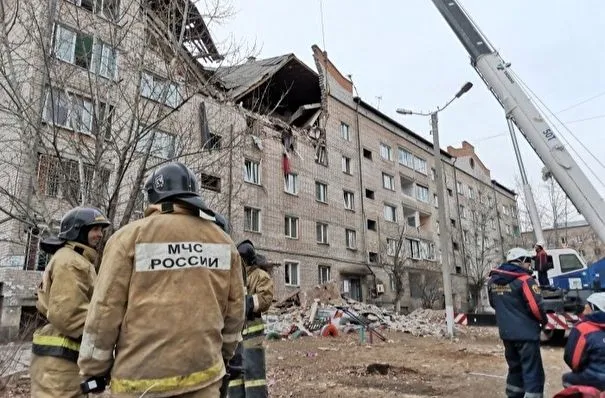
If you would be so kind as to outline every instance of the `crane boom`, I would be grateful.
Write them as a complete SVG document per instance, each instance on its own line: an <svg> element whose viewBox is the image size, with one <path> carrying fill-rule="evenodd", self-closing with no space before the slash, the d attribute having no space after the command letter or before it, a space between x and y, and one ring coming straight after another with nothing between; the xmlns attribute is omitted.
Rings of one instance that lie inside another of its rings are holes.
<svg viewBox="0 0 605 398"><path fill-rule="evenodd" d="M510 67L492 47L477 27L456 0L432 0L439 11L461 42L471 57L471 63L503 108L507 117L512 120L578 210L591 226L602 242L605 242L605 203L603 199L558 138L538 109L531 101L529 96L517 81Z"/></svg>

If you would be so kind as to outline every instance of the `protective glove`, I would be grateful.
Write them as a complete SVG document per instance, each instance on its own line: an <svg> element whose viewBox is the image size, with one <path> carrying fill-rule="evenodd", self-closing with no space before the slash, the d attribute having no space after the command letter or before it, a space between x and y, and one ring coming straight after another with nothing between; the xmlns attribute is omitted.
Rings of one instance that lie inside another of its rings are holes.
<svg viewBox="0 0 605 398"><path fill-rule="evenodd" d="M99 394L105 391L110 379L109 376L102 375L104 376L93 376L87 379L80 384L81 391L85 394Z"/></svg>

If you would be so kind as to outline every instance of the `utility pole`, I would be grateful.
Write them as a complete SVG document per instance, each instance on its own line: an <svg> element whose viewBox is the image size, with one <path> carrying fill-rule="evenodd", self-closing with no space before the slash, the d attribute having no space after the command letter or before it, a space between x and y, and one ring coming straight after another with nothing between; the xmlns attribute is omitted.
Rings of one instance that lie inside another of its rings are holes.
<svg viewBox="0 0 605 398"><path fill-rule="evenodd" d="M447 332L449 337L454 337L454 318L450 267L449 252L450 228L447 222L444 179L444 171L440 149L438 125L438 111L431 113L431 126L433 138L433 144L438 202L438 214L440 226L441 268L442 268L443 288L445 299Z"/></svg>

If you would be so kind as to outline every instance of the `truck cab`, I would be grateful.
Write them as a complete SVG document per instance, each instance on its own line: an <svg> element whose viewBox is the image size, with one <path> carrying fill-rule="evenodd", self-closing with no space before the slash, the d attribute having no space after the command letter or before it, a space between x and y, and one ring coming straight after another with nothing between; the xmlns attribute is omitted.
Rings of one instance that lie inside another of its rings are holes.
<svg viewBox="0 0 605 398"><path fill-rule="evenodd" d="M552 264L553 268L548 271L548 275L551 286L567 290L580 289L589 287L590 282L588 277L587 266L583 258L574 249L566 248L560 249L547 249L548 261ZM537 280L537 270L533 273Z"/></svg>

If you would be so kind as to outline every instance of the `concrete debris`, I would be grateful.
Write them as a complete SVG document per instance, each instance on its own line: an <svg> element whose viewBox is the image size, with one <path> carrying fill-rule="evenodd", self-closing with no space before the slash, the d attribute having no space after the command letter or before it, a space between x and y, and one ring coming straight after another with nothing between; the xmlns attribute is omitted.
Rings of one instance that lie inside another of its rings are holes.
<svg viewBox="0 0 605 398"><path fill-rule="evenodd" d="M341 333L352 333L368 327L379 331L386 329L409 333L415 336L445 336L445 312L441 310L419 309L407 315L400 315L386 309L370 304L361 303L351 299L344 300L340 295L338 287L335 283L328 283L312 288L305 292L298 291L271 309L263 317L266 324L266 333L268 338L297 338L303 336L320 335L322 327L329 323L335 325Z"/></svg>

